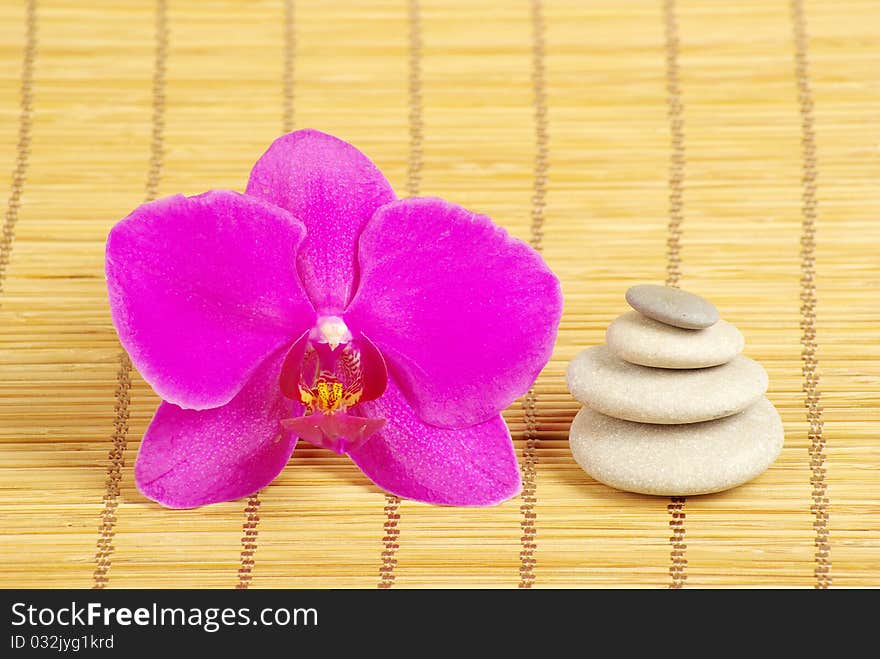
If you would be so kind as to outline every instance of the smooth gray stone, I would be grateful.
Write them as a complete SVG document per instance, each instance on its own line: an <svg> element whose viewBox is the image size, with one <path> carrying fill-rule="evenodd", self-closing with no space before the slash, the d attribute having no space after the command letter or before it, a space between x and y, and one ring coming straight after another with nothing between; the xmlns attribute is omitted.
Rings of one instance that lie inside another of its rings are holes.
<svg viewBox="0 0 880 659"><path fill-rule="evenodd" d="M659 285L644 284L631 287L626 291L626 300L632 308L648 317L673 326L688 329L701 329L709 327L719 320L719 312L711 302L695 294L677 288Z"/></svg>
<svg viewBox="0 0 880 659"><path fill-rule="evenodd" d="M613 321L606 331L606 342L610 350L621 359L639 365L663 368L680 369L703 368L727 363L743 351L744 343L743 334L733 325L722 319L707 329L693 330L674 327L647 317L635 311L629 311Z"/></svg>
<svg viewBox="0 0 880 659"><path fill-rule="evenodd" d="M696 495L722 491L742 484L759 476L773 463L781 451L784 435L782 422L774 406L765 398L738 414L717 420L685 425L660 425L636 423L612 418L585 407L575 416L570 433L570 446L575 459L585 472L599 482L621 490L646 494L670 496Z"/></svg>
<svg viewBox="0 0 880 659"><path fill-rule="evenodd" d="M671 424L692 423L725 417L739 412L753 404L765 394L768 384L768 375L761 365L747 357L740 355L727 364L708 368L680 370L652 368L629 363L616 357L605 345L585 349L573 359L567 368L567 384L572 395L582 403L604 414L618 418L646 423Z"/></svg>

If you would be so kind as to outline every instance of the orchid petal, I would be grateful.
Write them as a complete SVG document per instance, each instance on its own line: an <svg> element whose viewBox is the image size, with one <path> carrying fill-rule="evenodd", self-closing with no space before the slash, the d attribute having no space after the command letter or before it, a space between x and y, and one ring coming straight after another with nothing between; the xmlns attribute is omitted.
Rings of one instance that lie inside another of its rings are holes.
<svg viewBox="0 0 880 659"><path fill-rule="evenodd" d="M106 248L106 270L112 318L120 339L141 374L164 400L189 409L207 409L223 405L233 399L262 360L312 324L315 316L295 269L296 254L304 235L304 227L287 212L262 201L231 191L213 191L192 198L179 195L142 205L112 229Z"/></svg>
<svg viewBox="0 0 880 659"><path fill-rule="evenodd" d="M363 228L378 207L395 199L393 189L378 168L362 153L353 146L332 136L313 130L301 130L279 137L255 164L247 186L247 193L266 200L289 211L305 224L308 233L298 257L298 269L308 293L318 311L340 311L345 308L356 285L357 273L356 242Z"/></svg>
<svg viewBox="0 0 880 659"><path fill-rule="evenodd" d="M442 427L463 427L490 420L528 389L551 356L562 308L560 283L535 250L510 236L488 218L439 199L417 198L390 203L379 210L358 241L361 272L360 287L344 317L353 330L365 333L379 347L405 395L423 421Z"/></svg>
<svg viewBox="0 0 880 659"><path fill-rule="evenodd" d="M399 496L429 503L463 506L487 506L497 504L518 494L521 488L520 472L509 432L502 418L497 416L483 423L462 429L443 429L423 423L390 377L385 394L379 399L359 405L358 410L367 416L386 419L386 424L359 448L350 452L350 457L372 481L380 487Z"/></svg>
<svg viewBox="0 0 880 659"><path fill-rule="evenodd" d="M288 462L297 441L296 435L282 428L281 420L302 413L302 407L284 398L278 386L278 377L283 353L276 353L262 365L234 399L224 406L205 411L185 410L166 402L161 403L145 435L136 460L135 471L137 487L147 497L165 506L173 508L188 508L241 498L257 491L272 481Z"/></svg>

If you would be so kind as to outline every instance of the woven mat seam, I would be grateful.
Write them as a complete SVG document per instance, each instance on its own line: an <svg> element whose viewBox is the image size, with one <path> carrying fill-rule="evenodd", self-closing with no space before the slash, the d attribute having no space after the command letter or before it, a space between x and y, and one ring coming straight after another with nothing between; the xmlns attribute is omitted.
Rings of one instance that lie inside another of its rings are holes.
<svg viewBox="0 0 880 659"><path fill-rule="evenodd" d="M128 355L123 348L118 355L119 365L116 378L114 431L111 437L112 445L108 454L107 477L103 502L93 577L93 589L104 589L109 583L114 549L113 540L118 519L117 513L129 428L131 379L133 367ZM163 165L166 67L169 39L166 0L157 0L155 16L155 47L152 92L152 126L149 165L145 188L145 202L156 199Z"/></svg>
<svg viewBox="0 0 880 659"><path fill-rule="evenodd" d="M418 196L422 177L424 129L422 106L422 71L421 67L422 51L421 8L418 0L409 0L407 7L408 21L408 98L409 147L406 186L408 197ZM378 589L389 589L394 585L396 577L397 555L400 544L400 512L401 498L392 494L386 494L385 499L381 562L379 569Z"/></svg>
<svg viewBox="0 0 880 659"><path fill-rule="evenodd" d="M538 252L542 252L549 165L549 145L545 55L546 48L545 25L542 2L533 0L531 6L532 50L532 73L535 151L530 236L529 244ZM537 480L539 429L539 401L536 388L532 386L524 397L522 405L525 426L522 470L521 539L519 589L530 589L536 582L537 522Z"/></svg>
<svg viewBox="0 0 880 659"><path fill-rule="evenodd" d="M25 29L25 40L22 57L18 127L15 162L12 173L12 182L0 238L0 301L4 290L4 285L14 243L16 225L18 220L30 162L30 150L32 134L33 100L33 82L37 51L38 21L36 0L29 0L26 5L24 25Z"/></svg>
<svg viewBox="0 0 880 659"><path fill-rule="evenodd" d="M679 287L681 276L682 225L684 218L685 140L682 96L679 69L679 31L675 0L666 0L664 7L667 103L671 140L669 171L669 214L666 257L666 286ZM686 497L671 497L667 509L671 534L669 538L670 548L669 589L682 589L687 579L686 507Z"/></svg>
<svg viewBox="0 0 880 659"><path fill-rule="evenodd" d="M815 589L827 589L832 585L829 519L830 499L827 492L824 422L821 401L817 330L816 255L816 230L819 219L817 185L818 170L813 99L809 71L806 19L802 0L792 0L791 7L795 53L795 67L802 138L802 207L800 300L802 359L804 400L808 430L812 496L813 502L810 510L814 518L815 544Z"/></svg>

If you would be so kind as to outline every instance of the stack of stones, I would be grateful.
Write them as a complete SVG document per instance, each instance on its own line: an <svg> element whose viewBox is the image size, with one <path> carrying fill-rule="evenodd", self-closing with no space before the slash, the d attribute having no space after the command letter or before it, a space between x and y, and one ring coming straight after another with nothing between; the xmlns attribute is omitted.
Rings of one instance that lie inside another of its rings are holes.
<svg viewBox="0 0 880 659"><path fill-rule="evenodd" d="M620 490L659 495L691 495L722 491L743 484L764 472L780 454L784 430L776 409L765 396L769 380L763 366L742 354L744 338L735 326L721 319L715 306L699 296L669 286L641 285L630 288L625 297L633 310L618 317L607 329L605 345L588 348L576 356L567 369L567 382L571 394L586 406L574 417L569 440L574 457L590 477Z"/></svg>

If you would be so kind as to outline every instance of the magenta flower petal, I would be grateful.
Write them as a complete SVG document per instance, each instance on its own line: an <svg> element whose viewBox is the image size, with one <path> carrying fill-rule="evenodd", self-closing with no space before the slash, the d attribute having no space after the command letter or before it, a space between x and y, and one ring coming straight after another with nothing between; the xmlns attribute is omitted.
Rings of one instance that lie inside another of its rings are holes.
<svg viewBox="0 0 880 659"><path fill-rule="evenodd" d="M301 407L283 397L278 386L278 379L283 353L276 353L261 366L233 400L219 408L200 411L183 409L165 402L161 403L145 435L138 454L135 469L137 487L147 497L170 508L189 508L244 497L260 489L272 481L288 462L296 443L296 436L282 428L281 420L295 414L301 414Z"/></svg>
<svg viewBox="0 0 880 659"><path fill-rule="evenodd" d="M255 164L247 186L247 194L267 200L289 211L307 226L307 236L298 257L299 272L316 309L321 312L336 313L345 308L356 285L357 273L356 242L363 228L378 207L396 198L391 186L379 170L364 154L348 143L315 130L300 130L278 138Z"/></svg>
<svg viewBox="0 0 880 659"><path fill-rule="evenodd" d="M508 429L499 415L483 423L462 429L444 429L422 423L393 380L389 378L388 386L382 398L359 405L358 410L366 416L387 419L386 423L375 435L359 448L349 453L352 459L370 479L380 487L399 496L429 503L464 506L487 506L497 504L518 494L521 488L520 472Z"/></svg>
<svg viewBox="0 0 880 659"><path fill-rule="evenodd" d="M439 199L419 198L394 202L379 209L359 240L360 287L344 317L352 328L370 337L381 350L400 386L422 420L441 427L464 427L492 419L518 397L527 391L551 355L563 306L559 282L537 252L492 223L490 219Z"/></svg>
<svg viewBox="0 0 880 659"><path fill-rule="evenodd" d="M304 235L304 227L286 211L251 197L230 191L215 191L189 198L179 195L142 205L112 229L106 248L106 271L112 317L122 343L142 375L164 400L189 409L213 408L230 402L265 357L312 325L316 316L296 273L295 256Z"/></svg>

